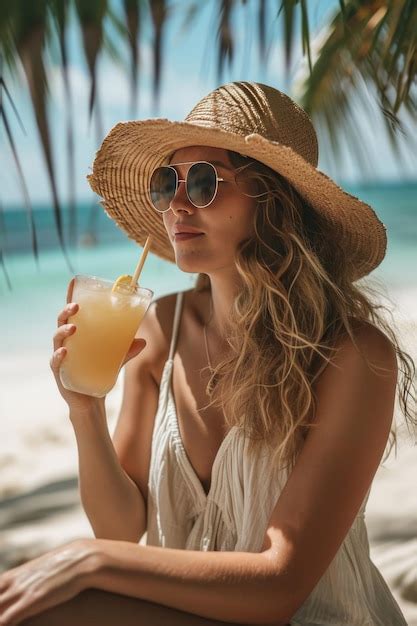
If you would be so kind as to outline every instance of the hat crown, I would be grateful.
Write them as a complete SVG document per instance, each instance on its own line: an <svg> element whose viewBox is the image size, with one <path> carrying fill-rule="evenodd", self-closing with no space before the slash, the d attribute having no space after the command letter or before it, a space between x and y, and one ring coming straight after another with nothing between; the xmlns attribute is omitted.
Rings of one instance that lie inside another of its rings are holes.
<svg viewBox="0 0 417 626"><path fill-rule="evenodd" d="M269 141L273 141L290 147L313 166L317 168L318 158L318 145L316 133L312 123L306 112L284 93L272 87L263 84L250 82L233 82L219 87L211 92L201 100L197 104L185 118L186 122L209 128L218 129L244 136L250 135L254 133L259 134Z"/></svg>

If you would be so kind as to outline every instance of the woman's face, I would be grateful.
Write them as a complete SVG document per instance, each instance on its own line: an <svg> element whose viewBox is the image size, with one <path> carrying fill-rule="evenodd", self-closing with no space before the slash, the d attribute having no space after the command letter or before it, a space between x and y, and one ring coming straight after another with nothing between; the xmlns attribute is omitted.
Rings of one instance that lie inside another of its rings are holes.
<svg viewBox="0 0 417 626"><path fill-rule="evenodd" d="M207 161L215 166L219 177L228 182L218 182L217 195L211 204L204 208L197 208L188 200L184 182L180 182L176 194L171 203L170 208L163 215L164 224L175 253L177 266L184 271L210 273L228 267L234 267L234 255L239 242L249 237L253 232L253 220L257 200L241 192L250 193L250 190L243 187L241 173L239 185L234 181L235 171L225 149L197 146L178 149L172 156L169 163L177 169L179 179L185 180L190 164L176 166L177 163ZM201 236L177 241L172 228L179 224L192 227L205 233Z"/></svg>

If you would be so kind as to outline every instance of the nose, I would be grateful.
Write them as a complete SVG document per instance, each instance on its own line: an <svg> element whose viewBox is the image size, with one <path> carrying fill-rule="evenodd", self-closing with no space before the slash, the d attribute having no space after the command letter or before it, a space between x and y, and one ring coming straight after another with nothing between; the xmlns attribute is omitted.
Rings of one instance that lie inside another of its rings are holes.
<svg viewBox="0 0 417 626"><path fill-rule="evenodd" d="M189 200L186 192L185 181L180 179L179 179L178 183L178 187L175 195L170 204L170 208L175 215L179 212L185 211L190 214L194 213L196 208Z"/></svg>

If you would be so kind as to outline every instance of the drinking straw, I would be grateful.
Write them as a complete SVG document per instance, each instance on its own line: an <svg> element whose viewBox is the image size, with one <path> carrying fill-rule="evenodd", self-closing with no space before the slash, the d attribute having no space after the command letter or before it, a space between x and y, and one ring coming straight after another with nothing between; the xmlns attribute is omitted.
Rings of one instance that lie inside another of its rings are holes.
<svg viewBox="0 0 417 626"><path fill-rule="evenodd" d="M148 253L152 240L152 236L148 235L139 261L136 268L129 287L133 290L135 287Z"/></svg>

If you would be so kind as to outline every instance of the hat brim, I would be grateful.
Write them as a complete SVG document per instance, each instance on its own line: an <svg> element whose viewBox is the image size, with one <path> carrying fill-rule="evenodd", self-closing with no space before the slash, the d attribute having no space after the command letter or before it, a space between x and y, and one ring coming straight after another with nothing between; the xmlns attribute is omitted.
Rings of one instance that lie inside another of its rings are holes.
<svg viewBox="0 0 417 626"><path fill-rule="evenodd" d="M102 199L101 203L107 213L128 236L143 246L150 233L153 238L150 250L163 259L175 263L174 251L163 222L162 215L157 213L152 206L149 194L150 177L154 169L164 163L169 155L181 148L200 145L226 149L241 153L261 162L286 178L305 200L332 225L342 247L346 252L346 261L352 268L352 280L356 280L366 275L380 264L385 255L387 242L385 225L380 221L372 207L345 191L326 175L308 162L290 147L267 139L258 134L252 134L245 136L188 122L177 122L164 119L151 119L122 122L115 125L108 134L96 154L91 174L87 176L90 186Z"/></svg>

